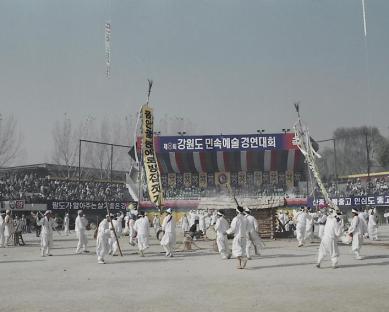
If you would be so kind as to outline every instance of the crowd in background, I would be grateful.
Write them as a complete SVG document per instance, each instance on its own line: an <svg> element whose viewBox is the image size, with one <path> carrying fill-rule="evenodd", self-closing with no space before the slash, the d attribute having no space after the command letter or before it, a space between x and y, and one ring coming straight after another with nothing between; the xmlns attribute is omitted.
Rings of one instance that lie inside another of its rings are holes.
<svg viewBox="0 0 389 312"><path fill-rule="evenodd" d="M47 177L40 177L35 174L20 175L16 174L0 177L0 201L15 200L24 200L28 203L44 203L51 200L64 200L68 201L73 200L98 201L128 201L132 199L125 185L126 184L103 182L66 180L58 179L54 179Z"/></svg>
<svg viewBox="0 0 389 312"><path fill-rule="evenodd" d="M8 174L0 177L0 201L15 200L25 200L26 203L45 203L51 200L58 200L69 201L73 200L86 201L130 201L131 197L124 183L117 183L90 181L83 181L59 179L39 176L31 173L32 174ZM336 183L332 182L327 183L326 187L331 197L344 196L361 196L369 194L378 195L384 195L389 194L389 182L384 178L372 178L369 185L366 181L358 179L349 180ZM299 193L297 187L292 190L287 190L285 185L267 183L260 186L253 185L235 186L231 186L235 195L243 197L276 196L286 196L290 197L304 195ZM203 197L214 197L224 193L228 196L228 189L224 186L217 185L212 187L202 188L194 186L188 187L168 187L164 189L166 199L195 199ZM144 188L144 198L148 198L147 190ZM320 196L318 187L315 195Z"/></svg>

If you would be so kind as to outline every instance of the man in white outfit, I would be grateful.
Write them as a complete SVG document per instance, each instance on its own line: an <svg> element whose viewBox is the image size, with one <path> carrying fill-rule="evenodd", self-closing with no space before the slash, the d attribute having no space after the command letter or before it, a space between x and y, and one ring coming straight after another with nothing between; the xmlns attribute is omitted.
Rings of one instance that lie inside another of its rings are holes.
<svg viewBox="0 0 389 312"><path fill-rule="evenodd" d="M176 242L176 236L175 221L173 216L172 215L172 210L173 209L169 208L166 211L167 215L164 219L162 225L162 229L164 232L164 234L162 238L160 243L161 245L164 249L167 257L173 257L174 250Z"/></svg>
<svg viewBox="0 0 389 312"><path fill-rule="evenodd" d="M327 220L327 213L323 210L319 215L317 220L318 226L318 235L321 240L324 234L325 225Z"/></svg>
<svg viewBox="0 0 389 312"><path fill-rule="evenodd" d="M137 235L138 247L140 256L144 258L144 252L148 247L149 249L149 221L147 217L142 210L138 215L138 219L135 221L134 226L134 230L136 231Z"/></svg>
<svg viewBox="0 0 389 312"><path fill-rule="evenodd" d="M181 227L184 233L189 231L190 228L188 218L186 214L184 214L181 220Z"/></svg>
<svg viewBox="0 0 389 312"><path fill-rule="evenodd" d="M109 243L109 239L111 234L110 225L110 216L108 215L107 214L106 218L101 221L98 227L97 236L96 247L96 251L97 259L99 264L104 264L105 262L104 258L108 253L110 248Z"/></svg>
<svg viewBox="0 0 389 312"><path fill-rule="evenodd" d="M135 237L135 232L134 228L135 220L135 215L131 215L129 221L128 220L129 236L129 243L131 246L135 246L135 241L134 243Z"/></svg>
<svg viewBox="0 0 389 312"><path fill-rule="evenodd" d="M363 242L364 226L363 219L358 216L358 212L356 209L352 209L353 218L352 219L351 224L348 230L348 234L353 237L352 238L352 251L354 252L356 260L360 260L364 259L360 256L360 250Z"/></svg>
<svg viewBox="0 0 389 312"><path fill-rule="evenodd" d="M304 240L309 241L307 242L312 242L313 238L314 222L314 218L316 217L316 213L310 211L310 210L309 206L307 209L306 218L306 228Z"/></svg>
<svg viewBox="0 0 389 312"><path fill-rule="evenodd" d="M232 245L232 255L237 258L238 262L238 269L244 269L247 263L246 249L247 231L247 219L244 214L244 210L242 206L237 206L236 210L237 216L233 219L230 227L227 231L227 234L234 234L234 237Z"/></svg>
<svg viewBox="0 0 389 312"><path fill-rule="evenodd" d="M216 236L216 241L218 249L219 252L223 260L229 259L230 258L230 254L228 246L227 230L229 229L229 225L227 221L224 217L224 211L220 210L217 213L217 217L215 226Z"/></svg>
<svg viewBox="0 0 389 312"><path fill-rule="evenodd" d="M306 212L304 208L305 207L301 207L299 212L296 215L294 219L296 224L296 236L298 243L298 247L304 246L303 245L306 232Z"/></svg>
<svg viewBox="0 0 389 312"><path fill-rule="evenodd" d="M82 210L78 210L78 216L76 217L75 224L75 230L78 240L78 244L76 250L76 254L80 254L82 252L88 253L87 246L87 242L88 244L86 229L88 222L84 215Z"/></svg>
<svg viewBox="0 0 389 312"><path fill-rule="evenodd" d="M0 248L5 247L4 242L5 244L4 228L5 230L5 215L4 213L0 213Z"/></svg>
<svg viewBox="0 0 389 312"><path fill-rule="evenodd" d="M40 239L41 237L41 255L42 257L47 256L52 256L49 249L53 247L53 228L57 227L59 225L57 225L52 217L52 214L50 210L47 210L44 215L44 217L37 221L37 224L42 227L41 228Z"/></svg>
<svg viewBox="0 0 389 312"><path fill-rule="evenodd" d="M368 231L369 239L372 240L378 240L378 231L377 216L373 207L370 211L368 225Z"/></svg>
<svg viewBox="0 0 389 312"><path fill-rule="evenodd" d="M251 260L253 254L252 254L251 250L254 249L254 254L259 255L260 255L259 249L262 247L262 244L260 236L258 234L258 223L254 216L251 215L251 212L249 208L245 208L244 211L247 221L247 237L246 250L247 260Z"/></svg>
<svg viewBox="0 0 389 312"><path fill-rule="evenodd" d="M316 266L318 268L320 268L321 262L327 254L331 260L333 268L337 268L339 252L337 241L343 232L343 226L340 218L341 212L339 211L338 213L333 210L331 214L327 218L321 242L319 249L318 258Z"/></svg>
<svg viewBox="0 0 389 312"><path fill-rule="evenodd" d="M119 212L121 213L117 213L116 224L116 231L117 231L116 233L119 239L121 237L123 230L123 222L124 216L123 212Z"/></svg>
<svg viewBox="0 0 389 312"><path fill-rule="evenodd" d="M66 213L64 217L64 221L63 225L64 229L64 233L67 237L70 233L69 226L70 225L69 214L70 213Z"/></svg>
<svg viewBox="0 0 389 312"><path fill-rule="evenodd" d="M5 246L8 246L11 238L14 233L14 223L13 219L11 215L11 210L7 209L9 210L6 210L6 214L3 223L4 221L4 232Z"/></svg>

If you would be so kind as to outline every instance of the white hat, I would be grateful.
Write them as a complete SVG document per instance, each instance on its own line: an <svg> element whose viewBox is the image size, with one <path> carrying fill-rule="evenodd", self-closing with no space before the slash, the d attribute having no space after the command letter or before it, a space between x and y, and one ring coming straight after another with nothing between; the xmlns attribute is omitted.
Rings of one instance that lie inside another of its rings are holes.
<svg viewBox="0 0 389 312"><path fill-rule="evenodd" d="M169 209L166 209L166 213L172 214L170 213L172 213L172 209L171 208L167 208Z"/></svg>
<svg viewBox="0 0 389 312"><path fill-rule="evenodd" d="M359 212L355 209L353 207L352 212L353 213L358 214Z"/></svg>
<svg viewBox="0 0 389 312"><path fill-rule="evenodd" d="M218 212L217 210L217 215L220 216L224 216L224 211L223 210L219 210Z"/></svg>
<svg viewBox="0 0 389 312"><path fill-rule="evenodd" d="M245 213L250 213L250 209L247 207L245 207L244 210Z"/></svg>
<svg viewBox="0 0 389 312"><path fill-rule="evenodd" d="M51 210L47 210L44 214L45 216L52 213Z"/></svg>

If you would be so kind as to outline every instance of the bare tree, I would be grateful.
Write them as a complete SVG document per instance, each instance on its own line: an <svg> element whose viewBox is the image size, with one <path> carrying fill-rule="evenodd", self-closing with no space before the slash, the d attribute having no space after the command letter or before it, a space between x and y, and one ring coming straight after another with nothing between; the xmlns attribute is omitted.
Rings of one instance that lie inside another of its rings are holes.
<svg viewBox="0 0 389 312"><path fill-rule="evenodd" d="M17 131L17 121L12 115L4 117L0 112L0 167L2 167L13 163L18 156L21 150L22 138L21 134Z"/></svg>
<svg viewBox="0 0 389 312"><path fill-rule="evenodd" d="M75 130L69 117L65 113L63 121L58 121L56 122L53 130L54 148L52 155L52 159L54 163L58 165L62 165L66 166L66 176L70 177L76 174L74 171L74 167L76 164L78 152L78 140L77 142L78 131Z"/></svg>

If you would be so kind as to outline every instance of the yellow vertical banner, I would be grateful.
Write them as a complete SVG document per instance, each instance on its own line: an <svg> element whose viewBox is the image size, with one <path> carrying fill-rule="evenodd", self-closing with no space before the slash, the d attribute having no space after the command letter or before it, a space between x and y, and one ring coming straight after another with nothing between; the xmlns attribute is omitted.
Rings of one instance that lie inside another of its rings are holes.
<svg viewBox="0 0 389 312"><path fill-rule="evenodd" d="M290 170L288 171L286 171L286 186L288 190L293 189L294 185L294 172Z"/></svg>
<svg viewBox="0 0 389 312"><path fill-rule="evenodd" d="M207 181L208 183L207 177L207 173L202 173L204 172L200 173L199 174L199 188L205 189L205 187L206 189L208 184Z"/></svg>
<svg viewBox="0 0 389 312"><path fill-rule="evenodd" d="M143 161L150 200L158 207L162 206L163 201L162 194L162 186L160 172L154 147L153 110L145 104L142 108L142 149Z"/></svg>
<svg viewBox="0 0 389 312"><path fill-rule="evenodd" d="M271 185L275 185L278 184L278 172L276 171L270 171L270 183Z"/></svg>
<svg viewBox="0 0 389 312"><path fill-rule="evenodd" d="M176 174L174 173L168 173L168 184L169 188L175 188L176 186Z"/></svg>
<svg viewBox="0 0 389 312"><path fill-rule="evenodd" d="M184 187L189 188L192 186L192 177L191 173L184 173L183 176L183 181Z"/></svg>
<svg viewBox="0 0 389 312"><path fill-rule="evenodd" d="M262 184L262 172L260 171L254 171L254 185L257 186L261 186Z"/></svg>

